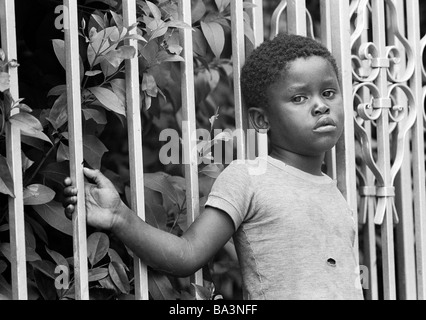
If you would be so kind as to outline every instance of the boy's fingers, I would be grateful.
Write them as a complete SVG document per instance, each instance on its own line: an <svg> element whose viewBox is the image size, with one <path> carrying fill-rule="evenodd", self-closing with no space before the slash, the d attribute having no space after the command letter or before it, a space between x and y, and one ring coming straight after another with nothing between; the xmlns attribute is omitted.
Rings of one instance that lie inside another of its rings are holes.
<svg viewBox="0 0 426 320"><path fill-rule="evenodd" d="M70 186L72 183L72 181L70 177L68 177L64 179L64 182L65 186Z"/></svg>
<svg viewBox="0 0 426 320"><path fill-rule="evenodd" d="M97 186L99 188L106 187L110 181L98 170L94 170L87 168L83 168L84 175L89 179L93 181Z"/></svg>
<svg viewBox="0 0 426 320"><path fill-rule="evenodd" d="M68 197L63 200L63 206L64 208L68 206L68 205L72 205L72 206L76 204L77 204L77 197L75 196L70 196L72 197Z"/></svg>
<svg viewBox="0 0 426 320"><path fill-rule="evenodd" d="M69 186L69 187L64 188L63 194L68 197L75 196L77 195L77 189L73 187Z"/></svg>
<svg viewBox="0 0 426 320"><path fill-rule="evenodd" d="M66 217L70 219L72 218L72 215L74 211L74 206L72 205L67 205L69 206L65 207L65 211L64 209Z"/></svg>

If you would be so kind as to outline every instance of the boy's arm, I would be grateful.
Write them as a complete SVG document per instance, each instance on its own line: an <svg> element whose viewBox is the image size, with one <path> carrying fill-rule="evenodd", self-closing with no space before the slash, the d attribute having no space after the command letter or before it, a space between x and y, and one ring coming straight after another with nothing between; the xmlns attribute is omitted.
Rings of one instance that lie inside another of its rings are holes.
<svg viewBox="0 0 426 320"><path fill-rule="evenodd" d="M117 237L144 262L155 269L160 270L169 274L182 277L189 276L206 264L209 259L231 238L234 232L234 227L232 219L223 211L208 206L204 211L190 226L186 232L180 237L153 227L143 221L126 206L123 204L112 230Z"/></svg>
<svg viewBox="0 0 426 320"><path fill-rule="evenodd" d="M231 237L234 232L234 224L231 218L223 211L209 207L203 212L181 237L166 232L153 227L143 221L130 209L123 203L113 184L98 170L83 168L84 175L95 184L85 183L85 204L87 216L87 223L93 227L111 231L116 234L118 238L144 262L154 268L176 276L186 276L193 273L204 265ZM77 199L77 189L72 186L71 178L67 178L64 182L64 200L65 214L70 218L74 211Z"/></svg>

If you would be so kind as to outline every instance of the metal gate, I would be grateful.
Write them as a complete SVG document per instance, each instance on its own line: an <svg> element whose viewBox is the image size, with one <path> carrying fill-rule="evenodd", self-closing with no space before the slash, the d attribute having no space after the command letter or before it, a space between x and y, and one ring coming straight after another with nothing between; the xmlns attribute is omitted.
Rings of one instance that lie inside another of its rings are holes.
<svg viewBox="0 0 426 320"><path fill-rule="evenodd" d="M295 0L281 1L270 18L263 13L264 2L260 0L244 1L254 5L244 9L243 0L230 1L232 24L232 47L236 128L246 130L247 126L239 82L240 70L246 57L243 15L244 10L249 12L256 46L267 36L272 37L281 31L314 37L329 48L336 58L340 69L346 116L344 134L335 149L326 156L328 174L338 180L338 185L353 211L357 213L359 224L360 277L367 299L425 299L426 289L424 270L426 266L426 228L425 149L424 143L425 117L424 101L426 94L423 84L426 75L422 61L426 38L421 39L420 30L419 1L415 0L323 0L315 1ZM18 127L7 124L7 159L14 184L13 197L8 198L13 299L27 299L24 204L22 186L21 137ZM67 25L65 29L66 63L71 176L78 189L83 190L82 160L81 97L79 67L77 0L64 0ZM126 95L129 135L129 148L132 208L144 219L144 200L143 161L141 132L138 58L126 60ZM191 140L191 133L195 131L194 83L192 58L193 46L191 29L181 29L180 34L184 60L181 64L183 119L183 145L188 155L196 149L195 141ZM79 192L78 205L73 221L74 264L76 284L75 299L88 299L87 241L85 219L84 194ZM14 0L0 0L1 46L9 59L17 59ZM199 214L197 163L191 162L185 167L189 225ZM147 267L135 258L135 299L148 299ZM132 25L136 20L136 0L123 0L123 13L124 25ZM179 0L179 19L191 25L191 1ZM17 69L12 67L9 71L11 80L10 93L15 99L19 97ZM246 145L240 141L238 147L239 158L248 154ZM202 285L203 280L201 271L193 275L192 282ZM265 152L265 138L258 135L259 148ZM137 50L136 40L128 40L128 44ZM308 8L320 13L315 19Z"/></svg>

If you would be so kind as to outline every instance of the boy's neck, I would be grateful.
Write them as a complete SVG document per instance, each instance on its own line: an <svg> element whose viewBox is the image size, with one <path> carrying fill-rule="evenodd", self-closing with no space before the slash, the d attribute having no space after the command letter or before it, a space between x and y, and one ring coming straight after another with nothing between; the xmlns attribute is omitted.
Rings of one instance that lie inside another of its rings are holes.
<svg viewBox="0 0 426 320"><path fill-rule="evenodd" d="M275 149L271 151L270 156L285 163L286 164L296 168L310 174L319 176L323 175L321 170L325 154L320 155L316 156L307 156L298 154L282 149Z"/></svg>

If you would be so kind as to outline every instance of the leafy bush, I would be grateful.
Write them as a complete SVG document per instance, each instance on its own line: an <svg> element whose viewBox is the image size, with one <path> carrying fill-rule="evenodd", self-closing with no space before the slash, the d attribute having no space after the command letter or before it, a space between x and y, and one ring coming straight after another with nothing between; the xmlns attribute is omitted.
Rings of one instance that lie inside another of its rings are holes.
<svg viewBox="0 0 426 320"><path fill-rule="evenodd" d="M85 5L100 5L89 14L81 12L80 41L80 60L84 158L86 166L99 169L112 180L125 201L129 203L129 185L125 88L125 60L138 56L140 76L141 110L143 125L146 207L147 223L180 236L186 227L186 206L184 170L182 165L161 165L158 158L160 148L165 144L158 140L159 131L171 127L181 133L180 65L182 48L179 41L179 29L192 28L194 40L194 53L197 126L212 131L214 127L232 129L234 121L231 88L232 65L228 48L230 41L230 0L193 1L192 26L187 25L178 19L176 2L167 0L154 2L137 0L137 25L124 26L119 2L112 0L95 1L86 0ZM0 258L0 298L11 298L10 271L10 253L7 197L14 197L12 176L5 157L6 126L11 123L20 128L22 135L23 184L29 297L33 299L74 299L74 291L72 239L72 223L63 215L62 200L63 179L69 175L69 143L66 84L55 86L48 92L49 107L33 110L20 99L15 101L10 94L8 69L19 67L17 62L8 60L3 51L0 51ZM134 292L132 253L113 235L88 228L89 287L91 299L131 299ZM214 282L223 288L225 297L238 297L239 283L238 266L232 244L228 244L205 270L205 287L194 286L199 295L207 299L216 297ZM149 290L152 299L193 299L190 280L170 277L150 269ZM200 205L203 204L213 182L224 166L215 164L200 165ZM62 39L52 39L52 50L65 70L65 45ZM213 144L230 138L223 136L199 143L200 158L210 155ZM138 51L126 44L126 39L137 39ZM245 15L247 38L252 39L248 16Z"/></svg>

